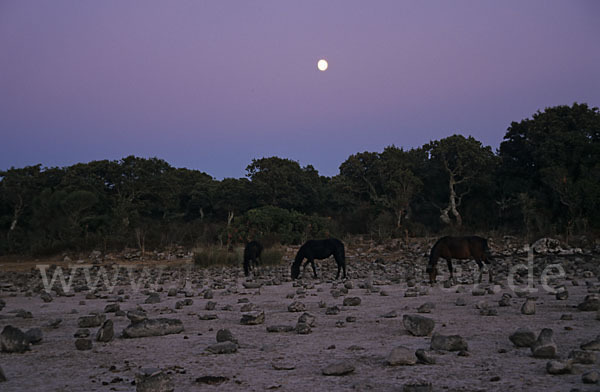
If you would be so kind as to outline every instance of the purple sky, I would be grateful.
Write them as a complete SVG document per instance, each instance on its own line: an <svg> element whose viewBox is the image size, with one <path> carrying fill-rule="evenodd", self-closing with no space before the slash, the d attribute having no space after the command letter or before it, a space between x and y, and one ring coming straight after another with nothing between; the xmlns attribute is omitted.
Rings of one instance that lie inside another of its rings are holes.
<svg viewBox="0 0 600 392"><path fill-rule="evenodd" d="M462 1L356 1L346 0L258 1L51 0L0 0L0 169L37 164L50 167L104 159L116 160L129 155L162 158L174 166L199 169L217 178L243 176L251 159L274 155L313 165L322 175L337 175L339 165L351 154L364 151L380 151L389 144L411 148L457 133L468 134L497 149L511 121L519 121L548 106L585 102L593 106L600 106L600 2L594 0ZM317 71L316 63L321 56L330 61L327 72Z"/></svg>

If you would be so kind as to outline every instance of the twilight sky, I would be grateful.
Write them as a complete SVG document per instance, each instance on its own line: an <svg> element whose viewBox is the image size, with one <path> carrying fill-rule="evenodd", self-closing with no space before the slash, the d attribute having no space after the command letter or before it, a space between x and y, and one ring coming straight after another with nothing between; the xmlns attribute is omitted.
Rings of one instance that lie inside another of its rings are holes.
<svg viewBox="0 0 600 392"><path fill-rule="evenodd" d="M117 160L129 155L163 158L173 166L199 169L217 178L243 176L252 158L278 156L313 165L322 175L337 175L339 165L353 153L380 150L391 144L410 148L457 133L471 136L497 149L511 121L520 121L549 106L586 102L592 106L600 106L600 1L590 0L511 0L507 1L359 0L255 0L170 1L154 0L0 0L0 170L36 164L51 167L104 159ZM316 66L319 57L329 60L329 70L321 73Z"/></svg>

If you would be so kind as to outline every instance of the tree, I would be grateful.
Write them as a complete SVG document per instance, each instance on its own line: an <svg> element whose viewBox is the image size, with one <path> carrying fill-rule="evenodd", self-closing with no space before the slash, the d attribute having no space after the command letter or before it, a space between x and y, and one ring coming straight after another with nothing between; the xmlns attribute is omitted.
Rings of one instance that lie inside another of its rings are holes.
<svg viewBox="0 0 600 392"><path fill-rule="evenodd" d="M480 181L481 177L492 170L494 166L494 154L489 146L485 147L478 141L470 136L466 138L461 135L454 135L438 141L433 141L423 147L429 152L431 165L444 173L445 181L447 188L445 206L438 206L440 213L440 218L443 223L450 225L454 225L459 228L463 225L463 219L459 209L465 196L470 193L472 185Z"/></svg>

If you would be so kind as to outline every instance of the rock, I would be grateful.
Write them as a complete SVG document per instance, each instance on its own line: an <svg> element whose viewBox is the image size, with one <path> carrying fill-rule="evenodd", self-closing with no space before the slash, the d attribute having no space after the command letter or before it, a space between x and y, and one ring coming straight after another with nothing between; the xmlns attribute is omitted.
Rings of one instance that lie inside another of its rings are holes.
<svg viewBox="0 0 600 392"><path fill-rule="evenodd" d="M217 332L216 337L216 341L220 343L223 342L228 342L226 341L232 342L236 344L238 344L238 343L237 339L233 336L232 332L228 329L219 329Z"/></svg>
<svg viewBox="0 0 600 392"><path fill-rule="evenodd" d="M531 245L534 252L539 254L558 253L562 250L559 240L545 237L539 239Z"/></svg>
<svg viewBox="0 0 600 392"><path fill-rule="evenodd" d="M90 335L90 330L88 329L78 329L74 335L75 338L88 338Z"/></svg>
<svg viewBox="0 0 600 392"><path fill-rule="evenodd" d="M435 304L431 302L426 302L417 308L417 312L420 313L431 313L432 310L435 309Z"/></svg>
<svg viewBox="0 0 600 392"><path fill-rule="evenodd" d="M322 374L328 376L341 376L349 374L354 372L355 368L352 364L346 361L331 364L322 369Z"/></svg>
<svg viewBox="0 0 600 392"><path fill-rule="evenodd" d="M405 328L408 332L414 336L426 336L430 334L433 330L435 326L435 320L423 316L415 315L403 315L403 324Z"/></svg>
<svg viewBox="0 0 600 392"><path fill-rule="evenodd" d="M481 288L474 288L471 293L474 296L483 296L488 292L485 289Z"/></svg>
<svg viewBox="0 0 600 392"><path fill-rule="evenodd" d="M531 347L535 343L536 339L534 332L526 328L519 328L509 336L509 340L517 347Z"/></svg>
<svg viewBox="0 0 600 392"><path fill-rule="evenodd" d="M466 299L462 297L458 297L456 300L455 305L458 306L466 306L467 304Z"/></svg>
<svg viewBox="0 0 600 392"><path fill-rule="evenodd" d="M51 319L45 324L45 328L46 327L54 329L58 328L58 327L62 322L63 321L61 318L57 318L55 319Z"/></svg>
<svg viewBox="0 0 600 392"><path fill-rule="evenodd" d="M299 317L297 322L300 323L304 323L308 325L310 327L314 327L315 325L316 320L315 316L305 312Z"/></svg>
<svg viewBox="0 0 600 392"><path fill-rule="evenodd" d="M8 353L22 353L30 349L30 344L28 339L26 335L21 330L10 325L6 325L3 329L2 333L0 335L0 351Z"/></svg>
<svg viewBox="0 0 600 392"><path fill-rule="evenodd" d="M428 364L435 364L436 362L435 358L430 355L430 353L422 349L418 349L417 351L416 349L415 356L417 357L418 363L430 365Z"/></svg>
<svg viewBox="0 0 600 392"><path fill-rule="evenodd" d="M168 291L167 296L169 297L173 297L177 296L178 291L177 288L170 288Z"/></svg>
<svg viewBox="0 0 600 392"><path fill-rule="evenodd" d="M225 342L220 342L210 346L206 348L206 352L207 351L214 354L231 354L237 352L238 346L237 344L231 341L223 341Z"/></svg>
<svg viewBox="0 0 600 392"><path fill-rule="evenodd" d="M158 292L151 292L144 302L146 304L154 304L159 303L161 302L160 295Z"/></svg>
<svg viewBox="0 0 600 392"><path fill-rule="evenodd" d="M291 312L301 312L305 311L305 307L306 308L304 304L298 301L293 301L288 307L288 311Z"/></svg>
<svg viewBox="0 0 600 392"><path fill-rule="evenodd" d="M44 301L42 302L48 303L53 301L53 297L47 292L46 291L42 291L41 295L40 293L40 298Z"/></svg>
<svg viewBox="0 0 600 392"><path fill-rule="evenodd" d="M580 347L581 349L585 350L600 351L600 334L596 339L587 343L581 344Z"/></svg>
<svg viewBox="0 0 600 392"><path fill-rule="evenodd" d="M572 363L573 362L569 361L564 362L556 360L552 360L547 363L546 367L546 371L550 374L554 375L558 375L571 373L572 369Z"/></svg>
<svg viewBox="0 0 600 392"><path fill-rule="evenodd" d="M274 325L270 326L266 327L267 332L273 333L277 333L290 332L295 330L295 327L290 325Z"/></svg>
<svg viewBox="0 0 600 392"><path fill-rule="evenodd" d="M148 369L143 369L135 375L136 392L171 392L175 390L169 376L159 369L147 368Z"/></svg>
<svg viewBox="0 0 600 392"><path fill-rule="evenodd" d="M296 332L299 334L309 334L312 332L311 327L307 324L303 322L298 322L295 328Z"/></svg>
<svg viewBox="0 0 600 392"><path fill-rule="evenodd" d="M127 313L127 317L131 322L135 324L136 323L142 322L147 319L147 315L145 311L142 309L136 309L138 310L128 311Z"/></svg>
<svg viewBox="0 0 600 392"><path fill-rule="evenodd" d="M213 291L209 289L205 291L203 297L205 299L213 299Z"/></svg>
<svg viewBox="0 0 600 392"><path fill-rule="evenodd" d="M573 364L595 364L597 359L597 355L594 351L578 350L573 350L569 353L568 358L572 360Z"/></svg>
<svg viewBox="0 0 600 392"><path fill-rule="evenodd" d="M93 346L91 339L84 338L80 338L75 341L75 346L77 350L84 351L91 350Z"/></svg>
<svg viewBox="0 0 600 392"><path fill-rule="evenodd" d="M114 330L113 321L109 319L105 321L97 332L96 337L96 341L106 343L112 341L114 337Z"/></svg>
<svg viewBox="0 0 600 392"><path fill-rule="evenodd" d="M510 294L506 293L504 293L499 301L499 306L502 307L506 307L510 306L510 304L512 297Z"/></svg>
<svg viewBox="0 0 600 392"><path fill-rule="evenodd" d="M577 306L580 311L596 311L600 310L600 298L599 296L595 294L590 294L592 295L587 295L582 303L581 303Z"/></svg>
<svg viewBox="0 0 600 392"><path fill-rule="evenodd" d="M419 381L415 382L410 382L403 385L402 392L432 392L433 388L431 383L427 381Z"/></svg>
<svg viewBox="0 0 600 392"><path fill-rule="evenodd" d="M553 334L553 330L548 328L544 328L540 333L537 339L531 347L532 355L536 358L554 358L556 355L557 347L552 338Z"/></svg>
<svg viewBox="0 0 600 392"><path fill-rule="evenodd" d="M254 311L256 312L251 312L243 314L241 319L240 322L242 325L254 325L263 324L265 321L265 315L264 311Z"/></svg>
<svg viewBox="0 0 600 392"><path fill-rule="evenodd" d="M398 315L396 311L394 310L391 311L382 315L381 317L384 318L394 318L398 317Z"/></svg>
<svg viewBox="0 0 600 392"><path fill-rule="evenodd" d="M535 299L531 298L528 298L524 303L521 308L521 313L525 315L531 315L535 314L536 310L535 306L536 304Z"/></svg>
<svg viewBox="0 0 600 392"><path fill-rule="evenodd" d="M599 380L599 375L598 371L593 370L587 372L582 375L582 379L583 383L588 384L597 384ZM1 373L1 368L0 371ZM1 382L1 377L0 380Z"/></svg>
<svg viewBox="0 0 600 392"><path fill-rule="evenodd" d="M79 317L78 322L78 327L81 328L90 328L97 327L101 326L104 321L105 321L106 317L104 314L95 314L93 315L83 316Z"/></svg>
<svg viewBox="0 0 600 392"><path fill-rule="evenodd" d="M208 301L205 306L205 310L210 311L214 310L216 307L217 303L213 301Z"/></svg>
<svg viewBox="0 0 600 392"><path fill-rule="evenodd" d="M337 306L327 307L325 314L328 315L335 315L339 314L340 310L341 309Z"/></svg>
<svg viewBox="0 0 600 392"><path fill-rule="evenodd" d="M359 306L361 303L361 298L359 297L348 297L343 299L343 306Z"/></svg>
<svg viewBox="0 0 600 392"><path fill-rule="evenodd" d="M27 339L29 343L33 344L37 344L41 342L43 338L43 334L41 329L39 328L31 328L25 332L26 339Z"/></svg>
<svg viewBox="0 0 600 392"><path fill-rule="evenodd" d="M558 287L557 286L555 296L557 300L567 300L569 295L566 286L562 285Z"/></svg>
<svg viewBox="0 0 600 392"><path fill-rule="evenodd" d="M273 369L278 370L293 370L296 368L295 365L287 363L277 363L273 362L272 365Z"/></svg>
<svg viewBox="0 0 600 392"><path fill-rule="evenodd" d="M229 380L229 378L228 377L220 376L215 376L207 375L209 376L204 376L196 378L195 382L199 383L211 385L218 385Z"/></svg>
<svg viewBox="0 0 600 392"><path fill-rule="evenodd" d="M199 315L198 318L199 320L206 321L214 320L218 319L218 315L216 314L202 314L204 315Z"/></svg>
<svg viewBox="0 0 600 392"><path fill-rule="evenodd" d="M107 304L104 309L104 313L115 313L119 311L120 311L120 305L116 303L111 303L113 304Z"/></svg>
<svg viewBox="0 0 600 392"><path fill-rule="evenodd" d="M468 351L468 345L465 339L459 335L451 335L447 336L436 333L434 333L431 340L431 350L456 351Z"/></svg>
<svg viewBox="0 0 600 392"><path fill-rule="evenodd" d="M417 359L414 352L406 347L402 346L399 346L392 349L386 360L386 363L391 366L410 365L416 365Z"/></svg>
<svg viewBox="0 0 600 392"><path fill-rule="evenodd" d="M140 322L130 324L130 325L123 330L123 337L128 338L134 338L154 336L161 336L169 334L176 334L181 332L184 330L183 323L177 319L159 318L157 319L146 319Z"/></svg>
<svg viewBox="0 0 600 392"><path fill-rule="evenodd" d="M262 284L258 282L243 282L242 284L244 288L249 289L258 289L262 287Z"/></svg>

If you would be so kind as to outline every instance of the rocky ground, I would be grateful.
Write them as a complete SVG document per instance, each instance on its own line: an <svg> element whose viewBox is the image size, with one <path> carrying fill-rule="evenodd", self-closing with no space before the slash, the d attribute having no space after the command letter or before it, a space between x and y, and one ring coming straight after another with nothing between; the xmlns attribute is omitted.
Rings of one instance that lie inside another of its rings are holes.
<svg viewBox="0 0 600 392"><path fill-rule="evenodd" d="M378 245L358 240L346 244L349 276L345 281L333 281L336 270L334 259L318 262L320 279L313 279L307 268L301 281L289 280L289 264L297 248L288 248L283 266L263 269L260 276L246 280L240 268L194 269L188 256L144 262L95 253L80 261L63 260L42 268L48 281L37 267L46 261L0 260L0 391L60 391L261 390L300 391L312 390L407 391L599 391L597 354L600 349L600 256L595 245L574 249L548 239L538 243L534 254L515 239L508 237L492 242L494 282L475 285L471 277L477 276L475 262L454 262L459 269L453 285L441 276L432 288L425 279L426 255L435 239ZM50 294L44 291L56 273ZM57 270L65 273L63 285ZM446 271L445 263L440 263L440 272Z"/></svg>

